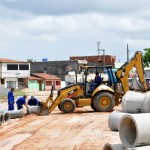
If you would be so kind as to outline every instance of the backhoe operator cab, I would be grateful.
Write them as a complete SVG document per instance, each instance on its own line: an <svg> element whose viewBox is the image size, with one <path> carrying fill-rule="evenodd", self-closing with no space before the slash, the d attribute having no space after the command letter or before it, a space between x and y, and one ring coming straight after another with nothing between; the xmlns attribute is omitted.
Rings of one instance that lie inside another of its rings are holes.
<svg viewBox="0 0 150 150"><path fill-rule="evenodd" d="M95 95L98 91L102 91L102 87L108 86L108 87L107 91L109 89L110 91L114 90L115 86L117 82L115 75L112 70L112 66L100 67L86 66L82 69L85 69L84 74L85 75L83 80L84 82L84 93L85 97L92 97L93 93L95 93ZM98 85L96 87L93 92L91 93L90 90L91 85L95 78L95 74L98 73L101 78L102 82ZM100 84L101 86L101 87L100 89ZM104 70L106 71L103 71Z"/></svg>

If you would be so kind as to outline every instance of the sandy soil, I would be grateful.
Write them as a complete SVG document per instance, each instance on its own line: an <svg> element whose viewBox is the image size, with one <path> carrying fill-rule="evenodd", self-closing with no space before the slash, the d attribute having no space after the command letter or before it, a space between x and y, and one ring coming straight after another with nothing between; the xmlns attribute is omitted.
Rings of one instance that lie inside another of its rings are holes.
<svg viewBox="0 0 150 150"><path fill-rule="evenodd" d="M95 112L89 107L83 107L81 108L77 108L75 112L70 114L63 114L56 108L52 113L47 116L39 116L32 114L26 116L22 118L12 119L8 122L5 122L0 128L0 150L12 150L10 149L17 150L102 150L104 145L107 143L121 143L120 141L118 132L113 132L109 130L108 123L108 118L110 113L99 112ZM25 91L30 95L35 95L40 100L44 101L50 92L31 92ZM0 105L0 109L7 109L7 103L3 101ZM121 107L117 107L114 109L118 109Z"/></svg>

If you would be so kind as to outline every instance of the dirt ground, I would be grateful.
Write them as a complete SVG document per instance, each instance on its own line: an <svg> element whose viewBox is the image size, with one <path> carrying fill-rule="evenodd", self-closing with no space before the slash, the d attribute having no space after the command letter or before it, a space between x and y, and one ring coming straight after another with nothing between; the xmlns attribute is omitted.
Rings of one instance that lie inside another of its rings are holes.
<svg viewBox="0 0 150 150"><path fill-rule="evenodd" d="M121 143L118 132L113 132L109 129L108 124L108 118L110 113L99 112L95 112L89 107L83 107L81 108L77 108L75 112L70 114L64 114L56 108L52 113L46 116L38 116L34 114L28 115L22 118L12 119L9 121L4 123L0 128L0 150L102 150L104 145L107 143L117 143L117 144ZM38 99L42 101L46 100L47 96L48 96L49 92L40 92L24 90L29 95L35 95ZM4 99L0 104L0 109L7 109L7 103ZM115 107L115 109L120 109L120 107Z"/></svg>

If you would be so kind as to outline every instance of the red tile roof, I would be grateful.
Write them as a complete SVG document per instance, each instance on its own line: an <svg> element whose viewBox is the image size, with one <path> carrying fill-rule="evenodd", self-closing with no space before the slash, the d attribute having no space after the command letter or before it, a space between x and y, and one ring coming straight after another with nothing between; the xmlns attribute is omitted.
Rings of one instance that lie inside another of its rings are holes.
<svg viewBox="0 0 150 150"><path fill-rule="evenodd" d="M13 63L26 62L24 61L12 60L13 59L0 58L0 62L7 63Z"/></svg>
<svg viewBox="0 0 150 150"><path fill-rule="evenodd" d="M60 78L59 78L54 75L43 73L34 73L31 75L42 78L46 80L60 80Z"/></svg>
<svg viewBox="0 0 150 150"><path fill-rule="evenodd" d="M34 77L35 76L31 76L30 75L29 80L42 80L42 78Z"/></svg>

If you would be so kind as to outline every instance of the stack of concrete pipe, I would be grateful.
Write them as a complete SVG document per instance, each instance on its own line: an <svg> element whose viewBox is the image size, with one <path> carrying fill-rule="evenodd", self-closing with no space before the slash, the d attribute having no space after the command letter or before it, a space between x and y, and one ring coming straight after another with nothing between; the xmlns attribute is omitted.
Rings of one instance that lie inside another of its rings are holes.
<svg viewBox="0 0 150 150"><path fill-rule="evenodd" d="M109 128L113 131L119 131L119 136L122 143L120 144L114 144L106 143L103 148L103 150L123 150L121 149L128 150L150 150L150 133L149 129L150 125L150 92L142 93L132 91L128 91L123 97L122 102L122 111L113 111L109 116L108 120L108 124Z"/></svg>

